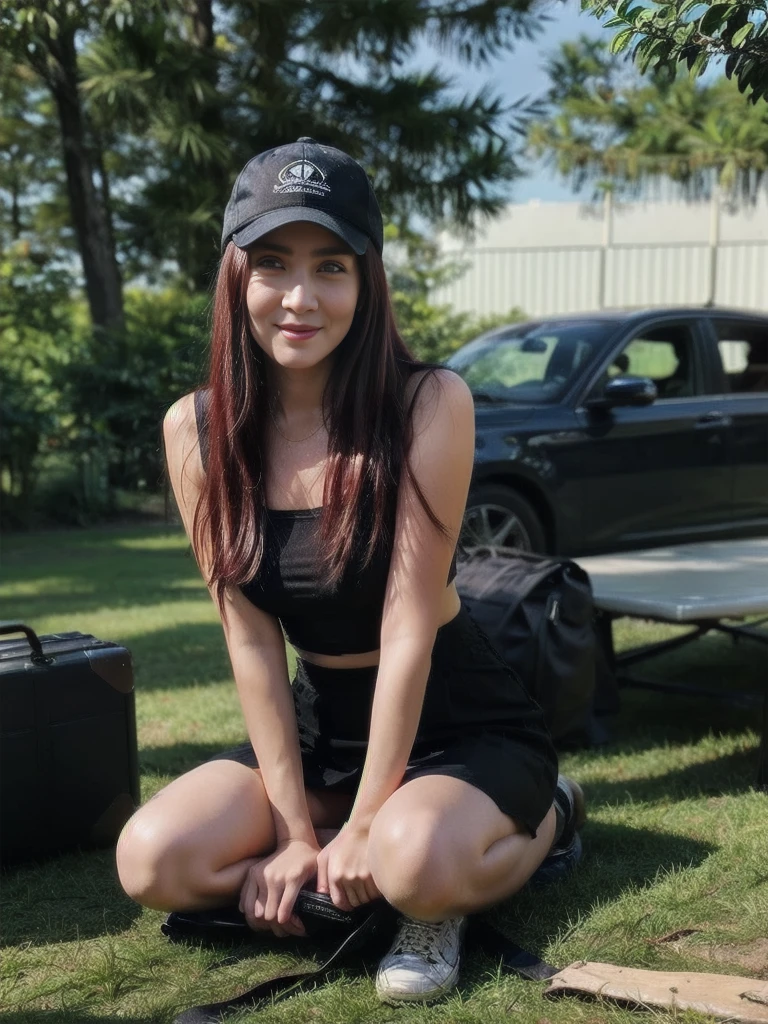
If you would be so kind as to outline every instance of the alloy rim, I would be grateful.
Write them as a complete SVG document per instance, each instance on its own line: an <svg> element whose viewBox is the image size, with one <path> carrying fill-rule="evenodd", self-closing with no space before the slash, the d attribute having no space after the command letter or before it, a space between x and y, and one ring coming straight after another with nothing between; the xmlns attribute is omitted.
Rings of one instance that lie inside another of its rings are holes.
<svg viewBox="0 0 768 1024"><path fill-rule="evenodd" d="M504 553L514 550L532 551L532 544L529 535L519 517L504 506L493 504L471 505L467 510L464 519L461 536L461 544L468 555L479 548L490 549L493 554Z"/></svg>

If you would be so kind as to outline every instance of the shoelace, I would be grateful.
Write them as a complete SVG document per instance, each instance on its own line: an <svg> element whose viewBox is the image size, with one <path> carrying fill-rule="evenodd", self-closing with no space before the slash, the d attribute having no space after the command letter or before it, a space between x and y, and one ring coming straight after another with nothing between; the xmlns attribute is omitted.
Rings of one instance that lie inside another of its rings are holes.
<svg viewBox="0 0 768 1024"><path fill-rule="evenodd" d="M425 922L410 918L404 916L400 929L397 947L393 952L398 955L414 955L432 964L438 963L432 955L439 940L440 932L445 922L435 923Z"/></svg>

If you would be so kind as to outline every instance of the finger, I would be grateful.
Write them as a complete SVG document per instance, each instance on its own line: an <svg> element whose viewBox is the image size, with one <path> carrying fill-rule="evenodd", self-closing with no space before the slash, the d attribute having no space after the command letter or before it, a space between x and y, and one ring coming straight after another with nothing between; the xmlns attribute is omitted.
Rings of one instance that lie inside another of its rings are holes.
<svg viewBox="0 0 768 1024"><path fill-rule="evenodd" d="M283 884L274 881L268 886L264 910L264 919L273 924L277 922L277 914L283 892Z"/></svg>
<svg viewBox="0 0 768 1024"><path fill-rule="evenodd" d="M352 909L352 906L347 898L345 891L339 883L335 881L329 881L329 890L332 902L340 909L348 911Z"/></svg>
<svg viewBox="0 0 768 1024"><path fill-rule="evenodd" d="M250 885L250 871L246 876L240 891L239 898L238 908L241 913L245 913L246 902Z"/></svg>
<svg viewBox="0 0 768 1024"><path fill-rule="evenodd" d="M241 909L245 916L248 924L252 928L256 926L257 916L254 911L254 906L258 898L259 891L257 881L252 877L249 881L243 892Z"/></svg>
<svg viewBox="0 0 768 1024"><path fill-rule="evenodd" d="M352 908L358 907L367 900L361 900L357 888L353 884L348 882L344 886L344 891L348 901Z"/></svg>
<svg viewBox="0 0 768 1024"><path fill-rule="evenodd" d="M317 861L316 892L329 894L328 875L328 858L321 852L318 856Z"/></svg>
<svg viewBox="0 0 768 1024"><path fill-rule="evenodd" d="M381 893L372 877L369 877L365 883L365 891L369 901L373 901L381 897Z"/></svg>
<svg viewBox="0 0 768 1024"><path fill-rule="evenodd" d="M249 912L254 926L259 921L263 919L264 913L264 880L255 876L252 881L251 889L249 894L250 898L250 903L245 913Z"/></svg>
<svg viewBox="0 0 768 1024"><path fill-rule="evenodd" d="M296 899L301 886L300 880L287 882L280 901L276 915L278 923L284 926L288 923L293 915L293 910Z"/></svg>

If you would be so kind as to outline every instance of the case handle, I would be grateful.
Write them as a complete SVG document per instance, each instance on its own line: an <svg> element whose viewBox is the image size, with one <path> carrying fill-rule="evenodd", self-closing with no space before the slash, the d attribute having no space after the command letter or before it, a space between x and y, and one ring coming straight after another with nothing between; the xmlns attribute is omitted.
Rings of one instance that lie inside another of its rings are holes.
<svg viewBox="0 0 768 1024"><path fill-rule="evenodd" d="M32 650L31 661L36 664L47 665L52 663L53 659L46 656L43 651L41 642L34 630L22 623L16 622L13 620L0 621L0 635L19 633L24 633Z"/></svg>

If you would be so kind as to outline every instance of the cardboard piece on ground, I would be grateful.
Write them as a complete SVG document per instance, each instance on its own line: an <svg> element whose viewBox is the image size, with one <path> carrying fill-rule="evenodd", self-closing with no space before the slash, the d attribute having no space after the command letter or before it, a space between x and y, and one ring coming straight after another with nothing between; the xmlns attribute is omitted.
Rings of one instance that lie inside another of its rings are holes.
<svg viewBox="0 0 768 1024"><path fill-rule="evenodd" d="M544 995L551 998L562 995L593 995L614 1001L632 1004L642 1007L689 1009L743 1024L768 1024L768 981L724 975L690 972L667 972L636 969L601 963L580 961L570 965L552 977Z"/></svg>

